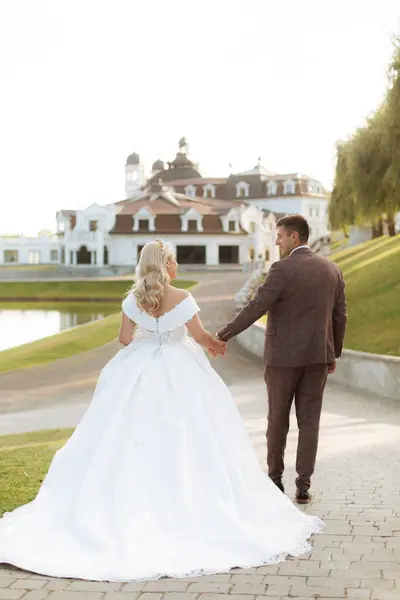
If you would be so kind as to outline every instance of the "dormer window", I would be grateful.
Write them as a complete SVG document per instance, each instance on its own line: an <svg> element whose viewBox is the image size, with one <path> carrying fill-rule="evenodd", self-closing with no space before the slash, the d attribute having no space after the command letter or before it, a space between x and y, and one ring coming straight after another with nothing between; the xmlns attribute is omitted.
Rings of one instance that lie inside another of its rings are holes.
<svg viewBox="0 0 400 600"><path fill-rule="evenodd" d="M243 198L249 197L250 187L248 183L244 182L241 182L236 185L236 197Z"/></svg>
<svg viewBox="0 0 400 600"><path fill-rule="evenodd" d="M228 228L229 232L236 232L236 225L237 221L231 220L229 220L228 224Z"/></svg>
<svg viewBox="0 0 400 600"><path fill-rule="evenodd" d="M148 207L142 207L136 214L133 218L133 231L138 232L150 232L155 231L155 220L156 216L152 213Z"/></svg>
<svg viewBox="0 0 400 600"><path fill-rule="evenodd" d="M228 213L220 217L222 225L223 231L226 233L240 233L240 211L235 208L231 208Z"/></svg>
<svg viewBox="0 0 400 600"><path fill-rule="evenodd" d="M295 192L295 182L291 180L288 180L284 182L284 193L287 194L294 194Z"/></svg>
<svg viewBox="0 0 400 600"><path fill-rule="evenodd" d="M215 198L216 196L216 190L215 186L211 184L208 184L204 186L203 191L203 197L206 198Z"/></svg>
<svg viewBox="0 0 400 600"><path fill-rule="evenodd" d="M185 195L191 197L195 197L196 195L196 187L193 185L187 185L185 188Z"/></svg>
<svg viewBox="0 0 400 600"><path fill-rule="evenodd" d="M90 220L89 223L89 231L93 232L97 231L98 227L98 221L96 220Z"/></svg>
<svg viewBox="0 0 400 600"><path fill-rule="evenodd" d="M267 187L267 191L268 195L276 195L277 191L277 183L274 181L269 181Z"/></svg>
<svg viewBox="0 0 400 600"><path fill-rule="evenodd" d="M147 219L139 219L138 224L138 231L141 232L149 232L150 230L149 224L149 220Z"/></svg>
<svg viewBox="0 0 400 600"><path fill-rule="evenodd" d="M203 219L201 215L195 208L191 208L185 215L181 215L182 231L187 232L202 232L203 230L202 221Z"/></svg>
<svg viewBox="0 0 400 600"><path fill-rule="evenodd" d="M198 224L197 220L191 219L190 218L187 222L187 231L190 232L197 232L197 226L198 228L197 222Z"/></svg>

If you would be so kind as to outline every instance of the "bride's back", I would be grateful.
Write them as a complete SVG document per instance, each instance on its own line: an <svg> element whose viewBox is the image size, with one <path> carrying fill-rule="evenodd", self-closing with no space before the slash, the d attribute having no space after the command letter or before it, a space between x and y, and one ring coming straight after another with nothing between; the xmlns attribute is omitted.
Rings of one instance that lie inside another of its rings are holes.
<svg viewBox="0 0 400 600"><path fill-rule="evenodd" d="M159 318L163 315L169 312L173 309L189 295L187 291L175 287L169 284L164 287L164 291L161 298L158 310L154 313L150 315L156 318Z"/></svg>

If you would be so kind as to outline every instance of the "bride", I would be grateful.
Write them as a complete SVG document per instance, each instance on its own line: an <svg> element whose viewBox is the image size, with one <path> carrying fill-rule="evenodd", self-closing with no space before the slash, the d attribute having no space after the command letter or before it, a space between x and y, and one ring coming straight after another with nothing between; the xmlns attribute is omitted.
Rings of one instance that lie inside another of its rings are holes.
<svg viewBox="0 0 400 600"><path fill-rule="evenodd" d="M261 469L241 418L228 389L211 366L201 347L222 355L226 347L204 330L199 317L199 308L191 295L170 285L177 272L177 265L170 246L158 240L143 247L137 270L136 284L122 303L122 319L119 340L125 345L101 372L91 404L79 425L65 446L56 453L36 499L0 519L0 561L43 575L104 581L126 581L188 576L228 571L235 567L250 567L281 562L289 555L296 556L309 550L308 537L322 529L322 521L299 511Z"/></svg>

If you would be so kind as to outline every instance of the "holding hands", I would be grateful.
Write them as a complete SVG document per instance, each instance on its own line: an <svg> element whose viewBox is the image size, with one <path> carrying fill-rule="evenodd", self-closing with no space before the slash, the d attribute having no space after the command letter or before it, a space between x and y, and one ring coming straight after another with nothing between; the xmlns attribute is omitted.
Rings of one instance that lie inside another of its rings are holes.
<svg viewBox="0 0 400 600"><path fill-rule="evenodd" d="M208 349L209 354L215 357L219 355L224 356L226 352L227 348L227 342L222 342L224 341L217 339L219 338L213 338L207 349Z"/></svg>

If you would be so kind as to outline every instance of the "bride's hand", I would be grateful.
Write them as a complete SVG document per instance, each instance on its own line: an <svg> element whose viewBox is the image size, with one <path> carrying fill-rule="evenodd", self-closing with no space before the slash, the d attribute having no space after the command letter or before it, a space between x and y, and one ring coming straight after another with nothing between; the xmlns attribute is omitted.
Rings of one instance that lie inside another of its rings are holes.
<svg viewBox="0 0 400 600"><path fill-rule="evenodd" d="M208 352L214 357L220 355L224 356L226 352L227 343L220 340L214 337L213 342L213 346L208 348Z"/></svg>

